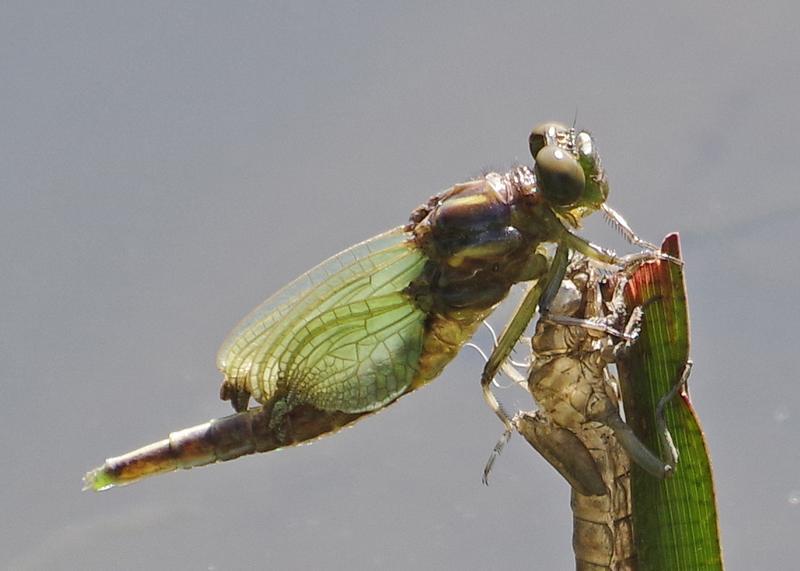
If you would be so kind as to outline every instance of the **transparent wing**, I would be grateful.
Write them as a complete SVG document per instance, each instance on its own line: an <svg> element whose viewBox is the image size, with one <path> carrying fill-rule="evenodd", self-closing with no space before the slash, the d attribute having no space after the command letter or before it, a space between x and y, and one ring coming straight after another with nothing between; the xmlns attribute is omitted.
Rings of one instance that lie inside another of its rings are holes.
<svg viewBox="0 0 800 571"><path fill-rule="evenodd" d="M320 409L350 412L364 412L380 408L404 392L411 383L417 370L422 346L426 314L402 292L422 271L426 258L410 240L410 235L399 227L339 253L297 279L262 303L232 331L218 352L217 363L227 382L248 392L258 401L265 402L275 395L285 396L289 404L310 404Z"/></svg>

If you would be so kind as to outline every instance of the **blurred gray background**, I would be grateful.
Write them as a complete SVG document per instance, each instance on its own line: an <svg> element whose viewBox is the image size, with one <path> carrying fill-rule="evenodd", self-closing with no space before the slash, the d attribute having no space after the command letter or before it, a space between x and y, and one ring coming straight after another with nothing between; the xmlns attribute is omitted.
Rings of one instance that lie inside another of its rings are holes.
<svg viewBox="0 0 800 571"><path fill-rule="evenodd" d="M593 130L613 186L610 201L650 241L680 230L687 266L695 364L690 387L712 451L728 569L791 569L800 557L800 397L797 389L798 161L800 62L798 11L792 4L687 3L685 7L506 2L471 9L455 3L248 3L4 2L0 12L0 414L2 450L0 567L11 569L244 569L573 568L568 486L519 437L498 461L490 488L481 485L480 471L502 428L479 396L480 357L466 350L435 383L348 431L306 447L167 476L103 494L80 493L80 476L105 458L166 436L168 432L230 412L217 398L216 348L239 318L279 286L342 248L405 221L410 211L430 195L483 172L529 161L526 137L533 124L553 118ZM625 251L625 245L596 217L582 234Z"/></svg>

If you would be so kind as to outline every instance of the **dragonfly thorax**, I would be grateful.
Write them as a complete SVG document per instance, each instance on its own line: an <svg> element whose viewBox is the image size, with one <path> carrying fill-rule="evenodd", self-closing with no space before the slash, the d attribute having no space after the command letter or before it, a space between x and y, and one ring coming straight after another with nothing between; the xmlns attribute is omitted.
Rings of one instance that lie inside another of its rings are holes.
<svg viewBox="0 0 800 571"><path fill-rule="evenodd" d="M529 167L520 166L505 174L489 173L480 179L458 184L430 200L427 204L415 210L407 227L413 236L416 246L424 252L430 261L426 270L414 286L419 293L421 283L430 297L429 304L441 311L473 309L484 310L493 306L504 298L514 283L538 278L546 271L548 264L542 245L553 235L553 228L560 223L555 214L543 201L535 186L535 179Z"/></svg>

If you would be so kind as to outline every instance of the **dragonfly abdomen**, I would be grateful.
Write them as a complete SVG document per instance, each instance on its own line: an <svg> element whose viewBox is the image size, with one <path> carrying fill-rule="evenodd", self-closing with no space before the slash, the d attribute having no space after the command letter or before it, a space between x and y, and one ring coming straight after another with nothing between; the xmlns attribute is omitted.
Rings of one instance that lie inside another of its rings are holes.
<svg viewBox="0 0 800 571"><path fill-rule="evenodd" d="M605 570L622 571L635 569L636 555L633 538L632 511L630 492L630 460L617 441L611 429L601 425L597 425L578 432L578 437L592 456L607 487L607 493L602 495L584 495L573 488L571 494L571 505L573 512L573 548L576 559L576 568L580 570Z"/></svg>
<svg viewBox="0 0 800 571"><path fill-rule="evenodd" d="M167 438L120 456L107 459L103 465L87 473L84 479L84 489L103 490L112 487L126 485L153 475L226 461L258 452L265 452L309 441L326 434L335 432L365 415L327 411L321 411L305 406L296 407L289 414L279 433L270 426L274 403L261 407L254 408L171 433Z"/></svg>

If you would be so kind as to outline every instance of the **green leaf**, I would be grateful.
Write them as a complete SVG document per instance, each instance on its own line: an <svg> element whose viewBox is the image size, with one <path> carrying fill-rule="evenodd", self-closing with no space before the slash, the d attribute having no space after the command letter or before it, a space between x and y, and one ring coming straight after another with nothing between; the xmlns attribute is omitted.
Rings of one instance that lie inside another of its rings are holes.
<svg viewBox="0 0 800 571"><path fill-rule="evenodd" d="M640 570L708 570L723 569L712 474L706 442L685 387L666 407L666 420L679 454L679 463L673 476L665 480L653 478L634 465L631 488L635 536ZM657 434L655 412L658 402L678 381L689 356L689 322L683 268L673 262L659 260L644 264L626 285L625 296L627 307L644 306L645 315L640 338L619 366L626 419L637 435L648 447L664 456ZM663 241L662 251L680 259L679 235L671 234Z"/></svg>

